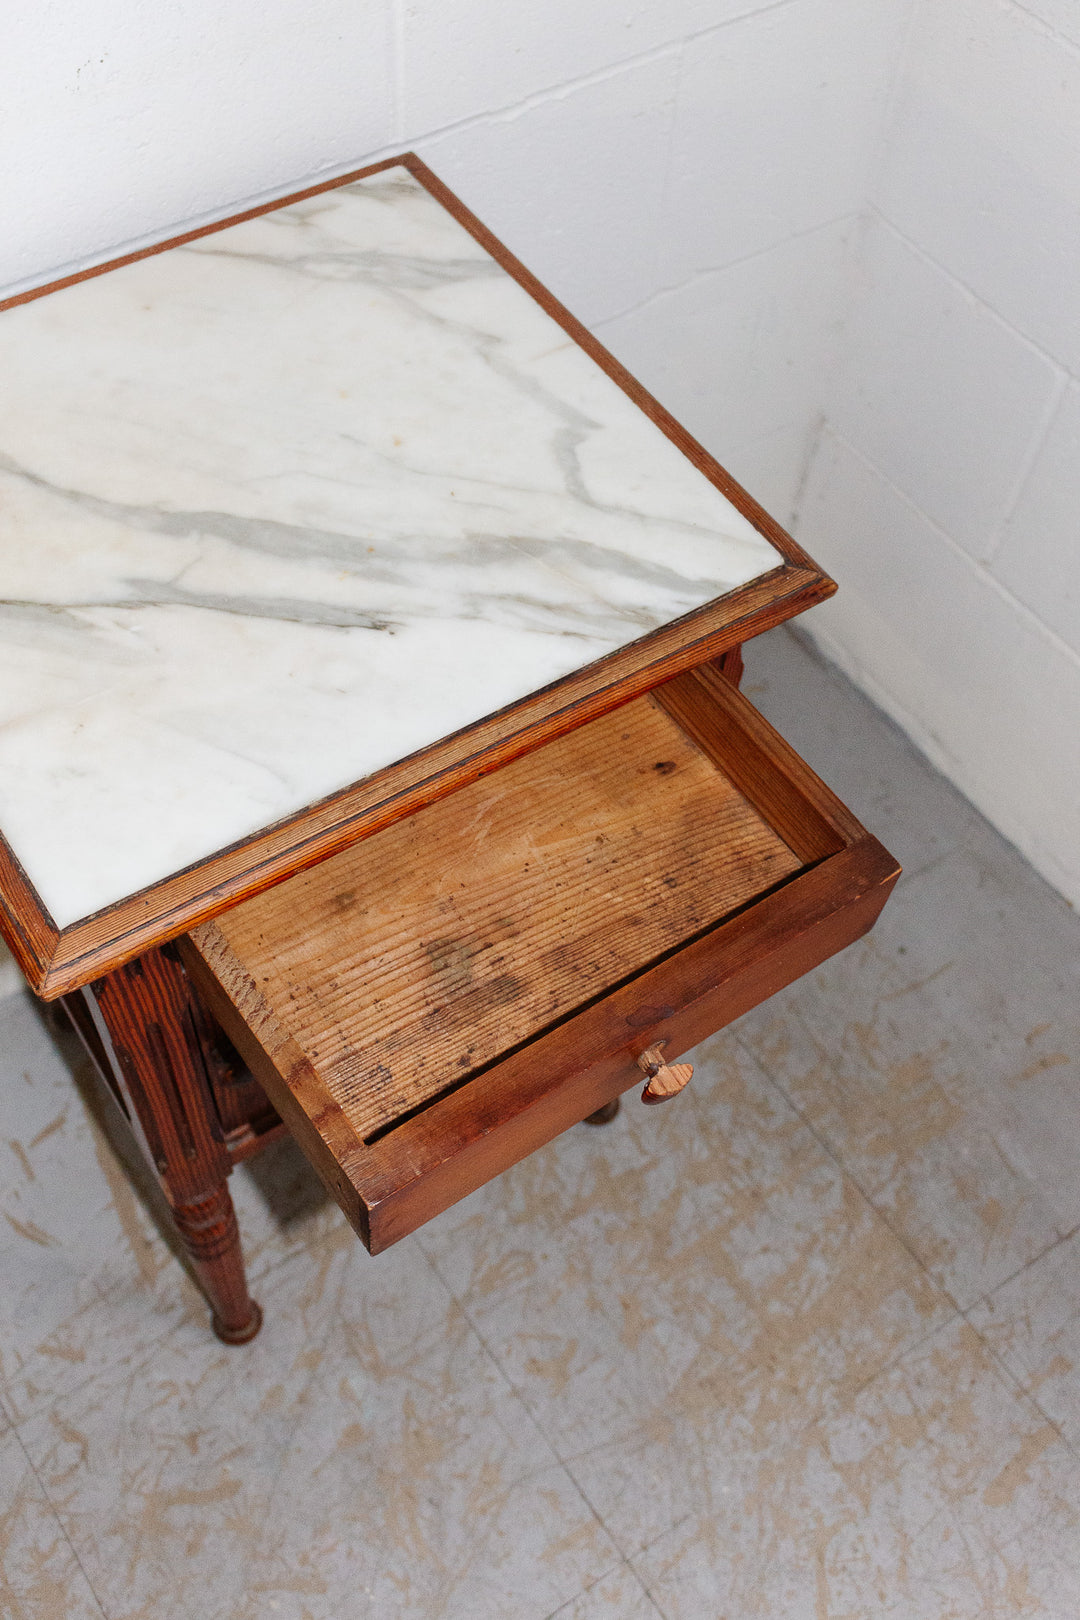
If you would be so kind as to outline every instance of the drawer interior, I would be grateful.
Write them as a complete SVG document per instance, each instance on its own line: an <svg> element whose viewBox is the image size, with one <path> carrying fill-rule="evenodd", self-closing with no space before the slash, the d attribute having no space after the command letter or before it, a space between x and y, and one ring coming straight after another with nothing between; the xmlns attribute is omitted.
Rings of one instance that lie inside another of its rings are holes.
<svg viewBox="0 0 1080 1620"><path fill-rule="evenodd" d="M677 1016L684 998L735 1010L706 1016L715 1028L795 975L788 967L761 969L764 960L813 964L811 947L791 955L789 940L895 875L895 864L723 676L707 665L548 744L200 927L185 945L190 970L225 1027L363 1234L376 1247L372 1210L482 1138L481 1180L537 1145L526 1130L507 1130L505 1147L492 1145L516 1111L535 1105L541 1141L639 1078L633 1059L663 1028L663 1039L700 1038L710 1027ZM746 982L732 1001L708 1000L730 960ZM439 1193L429 1214L477 1184L476 1171ZM873 877L857 877L848 857L872 847ZM570 1092L555 1110L540 1105L542 1092L565 1083ZM849 941L831 927L815 960ZM573 1093L574 1068L593 1075Z"/></svg>
<svg viewBox="0 0 1080 1620"><path fill-rule="evenodd" d="M366 1140L484 1066L799 869L802 861L722 772L651 697L645 696L472 784L220 919L221 931L258 982L263 1000L283 1019L362 1139Z"/></svg>

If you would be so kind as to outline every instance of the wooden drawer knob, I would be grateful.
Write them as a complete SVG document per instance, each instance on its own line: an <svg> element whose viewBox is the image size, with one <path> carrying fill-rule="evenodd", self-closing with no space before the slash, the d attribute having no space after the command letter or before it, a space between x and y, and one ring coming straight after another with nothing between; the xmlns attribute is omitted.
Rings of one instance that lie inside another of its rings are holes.
<svg viewBox="0 0 1080 1620"><path fill-rule="evenodd" d="M648 1049L637 1058L638 1067L650 1078L641 1095L642 1102L649 1105L661 1103L676 1095L687 1085L693 1074L693 1066L685 1063L669 1065L664 1062L661 1044Z"/></svg>

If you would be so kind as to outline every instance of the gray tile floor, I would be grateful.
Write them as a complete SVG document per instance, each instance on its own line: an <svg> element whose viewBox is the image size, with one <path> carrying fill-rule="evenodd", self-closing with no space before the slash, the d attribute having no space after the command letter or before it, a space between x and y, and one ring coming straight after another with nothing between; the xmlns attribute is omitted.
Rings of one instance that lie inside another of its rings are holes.
<svg viewBox="0 0 1080 1620"><path fill-rule="evenodd" d="M4 1002L0 1099L0 1613L18 1618L408 1620L705 1620L1080 1615L1080 997L1080 921L844 681L782 631L751 648L746 690L905 863L907 875L873 935L700 1049L690 1092L662 1111L629 1106L611 1128L575 1130L377 1261L363 1253L289 1144L233 1178L265 1330L251 1347L225 1350L208 1335L204 1308L140 1206L71 1081L79 1056L23 996Z"/></svg>

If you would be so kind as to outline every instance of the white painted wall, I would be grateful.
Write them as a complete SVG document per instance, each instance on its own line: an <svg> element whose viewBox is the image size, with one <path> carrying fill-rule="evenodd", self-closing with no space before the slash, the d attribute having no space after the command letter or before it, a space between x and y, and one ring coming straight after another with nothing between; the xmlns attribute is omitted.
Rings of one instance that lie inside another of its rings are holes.
<svg viewBox="0 0 1080 1620"><path fill-rule="evenodd" d="M804 621L811 633L899 722L941 768L1074 904L1080 901L1080 3L1076 0L917 0L878 163L872 175L858 256L858 285L822 433L814 453L796 527L804 543L842 581L840 596Z"/></svg>
<svg viewBox="0 0 1080 1620"><path fill-rule="evenodd" d="M784 520L789 517L849 296L851 231L867 192L874 142L909 0L603 0L233 0L192 0L166 8L148 0L17 0L0 51L0 288L9 292L410 146L423 156Z"/></svg>

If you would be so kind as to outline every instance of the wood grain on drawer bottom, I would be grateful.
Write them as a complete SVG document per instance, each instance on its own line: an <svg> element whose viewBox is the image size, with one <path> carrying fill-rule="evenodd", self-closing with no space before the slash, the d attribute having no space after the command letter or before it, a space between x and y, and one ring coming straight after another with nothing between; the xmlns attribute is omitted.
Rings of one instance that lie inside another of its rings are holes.
<svg viewBox="0 0 1080 1620"><path fill-rule="evenodd" d="M216 920L216 944L256 982L262 1013L286 1026L360 1136L365 1139L654 960L660 954L800 868L799 858L664 711L644 697L485 778Z"/></svg>

